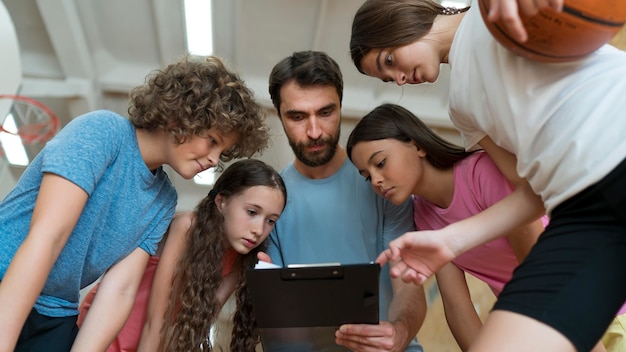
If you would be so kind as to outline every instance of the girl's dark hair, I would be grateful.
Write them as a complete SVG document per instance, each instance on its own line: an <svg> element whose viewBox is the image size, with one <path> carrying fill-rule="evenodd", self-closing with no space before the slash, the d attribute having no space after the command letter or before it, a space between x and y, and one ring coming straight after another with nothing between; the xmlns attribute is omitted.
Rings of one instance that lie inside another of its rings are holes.
<svg viewBox="0 0 626 352"><path fill-rule="evenodd" d="M260 160L246 159L235 162L226 169L217 180L212 190L199 204L194 211L195 219L189 231L185 252L182 254L175 272L163 329L164 340L162 345L164 351L197 351L201 345L204 351L210 351L211 347L207 341L211 325L215 323L221 309L221 305L216 296L217 289L222 281L222 266L224 254L224 218L214 201L217 194L227 197L234 196L254 186L267 186L282 191L286 205L287 192L283 180L277 171ZM259 339L259 335L246 284L246 269L253 268L257 261L257 253L266 249L266 242L263 243L243 256L236 292L237 309L234 318L231 345L231 351L254 351Z"/></svg>
<svg viewBox="0 0 626 352"><path fill-rule="evenodd" d="M203 135L212 127L224 134L235 133L239 138L233 148L220 157L223 162L238 158L249 157L266 149L269 144L269 129L265 124L265 114L263 108L255 101L253 93L239 76L227 68L221 59L215 56L203 57L188 55L160 70L155 70L148 75L144 84L133 89L130 94L129 118L135 127L149 131L164 130L171 134L179 144L196 135Z"/></svg>
<svg viewBox="0 0 626 352"><path fill-rule="evenodd" d="M393 48L409 44L425 36L431 29L437 15L451 15L467 11L469 7L460 9L445 7L432 0L366 0L357 11L353 20L350 44L350 54L353 62L358 70L363 73L361 62L364 56L374 49Z"/></svg>
<svg viewBox="0 0 626 352"><path fill-rule="evenodd" d="M362 118L355 127L349 136L346 149L350 160L353 147L360 142L388 139L395 139L404 142L413 142L426 153L426 158L430 164L439 169L447 169L451 167L457 162L472 154L474 152L467 152L462 148L447 141L437 135L416 116L408 110L398 105L392 104L384 104L377 107Z"/></svg>

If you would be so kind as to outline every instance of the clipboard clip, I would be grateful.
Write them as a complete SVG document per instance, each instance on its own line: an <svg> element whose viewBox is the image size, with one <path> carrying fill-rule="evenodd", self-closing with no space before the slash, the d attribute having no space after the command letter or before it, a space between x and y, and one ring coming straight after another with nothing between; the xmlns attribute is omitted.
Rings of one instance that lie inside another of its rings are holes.
<svg viewBox="0 0 626 352"><path fill-rule="evenodd" d="M280 269L280 273L281 279L286 280L296 280L319 279L342 279L344 276L344 269L340 266L322 266L318 267L289 267Z"/></svg>

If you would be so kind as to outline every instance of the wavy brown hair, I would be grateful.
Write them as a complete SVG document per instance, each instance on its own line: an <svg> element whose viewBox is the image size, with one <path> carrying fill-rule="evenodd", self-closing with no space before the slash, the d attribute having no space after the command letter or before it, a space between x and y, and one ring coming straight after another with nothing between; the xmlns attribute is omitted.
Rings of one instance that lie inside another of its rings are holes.
<svg viewBox="0 0 626 352"><path fill-rule="evenodd" d="M265 114L263 108L255 101L253 92L247 87L237 74L228 69L220 58L214 56L204 57L186 55L180 60L160 70L156 70L147 76L144 84L133 89L130 94L130 104L128 110L130 120L136 128L152 131L162 129L171 134L179 144L196 135L204 136L209 129L215 128L221 133L226 134L235 133L238 137L237 142L233 148L221 156L223 163L236 158L249 157L266 149L269 144L269 130L265 123Z"/></svg>
<svg viewBox="0 0 626 352"><path fill-rule="evenodd" d="M409 44L425 36L431 29L437 15L452 15L467 11L469 7L460 9L445 7L432 0L366 0L357 11L353 19L350 43L350 55L357 69L363 74L361 63L364 56L374 49L393 48Z"/></svg>
<svg viewBox="0 0 626 352"><path fill-rule="evenodd" d="M217 290L223 279L222 274L224 251L224 220L214 201L217 194L227 197L234 196L254 186L267 186L281 191L286 204L287 191L283 181L277 170L259 160L245 159L233 163L221 174L210 193L199 203L194 212L195 220L190 228L185 251L181 256L174 276L162 334L162 350L170 352L197 351L202 345L202 351L212 351L208 338L211 325L215 322L222 306L216 296ZM235 291L237 308L234 317L231 344L231 351L253 352L259 340L259 336L246 283L246 269L253 268L257 261L257 253L266 249L266 241L242 257L242 264L239 273L239 281Z"/></svg>
<svg viewBox="0 0 626 352"><path fill-rule="evenodd" d="M350 161L353 147L360 142L388 139L394 139L404 142L413 142L421 149L425 151L427 161L436 168L441 169L451 168L457 162L474 153L468 152L461 147L453 144L440 137L411 112L404 107L394 104L382 104L371 111L360 120L349 136L346 148Z"/></svg>

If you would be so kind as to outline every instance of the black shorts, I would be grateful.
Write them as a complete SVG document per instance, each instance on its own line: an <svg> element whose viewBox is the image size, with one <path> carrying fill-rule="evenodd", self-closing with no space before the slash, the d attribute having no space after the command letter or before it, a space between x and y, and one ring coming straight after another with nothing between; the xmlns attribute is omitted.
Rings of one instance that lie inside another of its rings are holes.
<svg viewBox="0 0 626 352"><path fill-rule="evenodd" d="M15 351L18 352L49 351L61 352L62 351L70 351L71 348L78 332L77 322L77 316L63 317L49 317L40 314L33 308L20 334Z"/></svg>
<svg viewBox="0 0 626 352"><path fill-rule="evenodd" d="M512 278L499 297L493 309L512 311L531 317L552 327L567 337L579 351L589 351L600 339L620 308L626 300L626 159L602 180L556 207L552 213L550 223L523 263L515 270Z"/></svg>

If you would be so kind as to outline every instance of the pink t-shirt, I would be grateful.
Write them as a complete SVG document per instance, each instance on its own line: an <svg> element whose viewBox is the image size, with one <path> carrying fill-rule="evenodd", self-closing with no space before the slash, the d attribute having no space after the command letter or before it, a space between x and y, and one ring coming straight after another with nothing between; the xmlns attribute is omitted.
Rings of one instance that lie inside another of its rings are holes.
<svg viewBox="0 0 626 352"><path fill-rule="evenodd" d="M436 230L476 214L486 209L512 192L513 188L491 159L485 152L479 151L456 163L453 170L454 176L454 192L452 200L448 208L444 209L417 196L414 200L414 222L418 230ZM465 252L453 260L457 267L487 283L497 297L505 285L510 280L513 271L519 263L507 238L502 237ZM545 227L549 219L544 216L543 221Z"/></svg>
<svg viewBox="0 0 626 352"><path fill-rule="evenodd" d="M159 257L155 256L151 256L147 265L135 298L135 302L129 317L124 326L118 335L105 352L135 352L138 346L146 319L151 288L159 261ZM80 327L86 316L95 297L99 284L97 284L86 295L79 308L79 316L77 324ZM224 254L222 272L223 278L230 273L236 260L239 255L234 249L228 248Z"/></svg>

